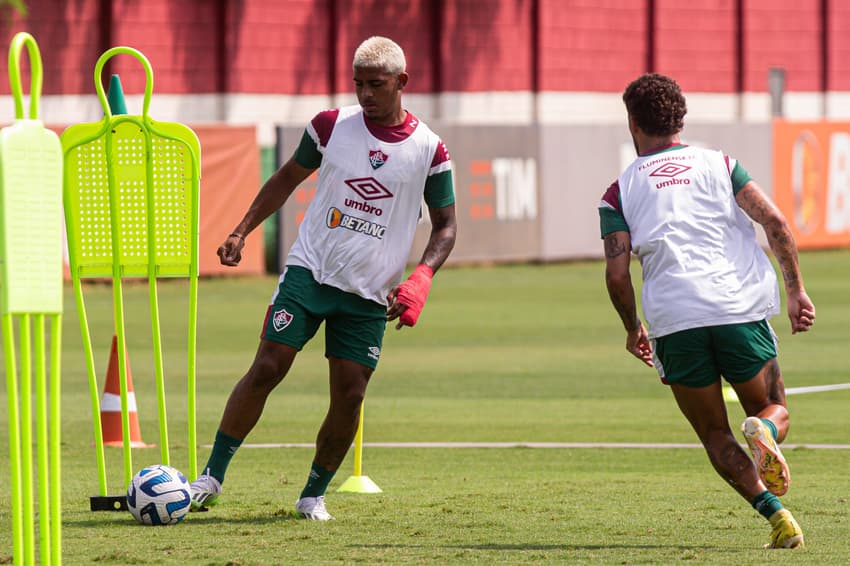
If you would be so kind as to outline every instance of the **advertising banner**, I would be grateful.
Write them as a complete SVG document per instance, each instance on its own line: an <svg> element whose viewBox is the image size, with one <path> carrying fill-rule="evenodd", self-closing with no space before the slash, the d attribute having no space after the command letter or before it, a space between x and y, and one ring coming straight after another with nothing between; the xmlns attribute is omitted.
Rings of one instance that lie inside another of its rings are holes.
<svg viewBox="0 0 850 566"><path fill-rule="evenodd" d="M264 258L264 242L261 225L250 236L250 242L243 250L241 263L237 268L222 266L216 253L218 247L241 219L260 187L260 174L259 151L256 140L256 128L252 126L199 125L191 127L198 137L201 145L201 175L199 229L199 272L201 276L220 275L259 275L265 273ZM64 130L64 126L50 126L58 134ZM66 256L65 277L70 280Z"/></svg>
<svg viewBox="0 0 850 566"><path fill-rule="evenodd" d="M537 153L537 128L525 126L468 126L431 124L448 148L452 161L458 231L457 243L447 263L532 260L539 257L541 236L539 203L540 193ZM282 209L279 245L281 266L297 234L298 226L315 194L317 177L315 173L297 188ZM300 128L278 128L279 159L283 162L290 158L304 130ZM423 201L422 217L416 233L409 260L412 264L419 260L429 237L431 224Z"/></svg>
<svg viewBox="0 0 850 566"><path fill-rule="evenodd" d="M798 247L802 249L850 246L850 122L795 122L775 121L773 127L774 201L786 216L793 231Z"/></svg>

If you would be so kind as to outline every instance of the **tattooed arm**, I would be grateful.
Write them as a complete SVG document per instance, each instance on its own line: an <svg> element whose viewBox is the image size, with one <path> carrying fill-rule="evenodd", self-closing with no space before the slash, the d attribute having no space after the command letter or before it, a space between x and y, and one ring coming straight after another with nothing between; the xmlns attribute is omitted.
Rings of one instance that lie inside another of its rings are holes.
<svg viewBox="0 0 850 566"><path fill-rule="evenodd" d="M637 314L636 302L629 269L631 247L629 233L624 231L618 231L607 234L604 238L606 265L605 277L610 300L621 319L627 332L635 330L641 324Z"/></svg>
<svg viewBox="0 0 850 566"><path fill-rule="evenodd" d="M620 317L627 332L626 350L649 366L653 367L652 356L652 349L644 326L638 317L634 290L629 269L631 247L629 231L616 231L605 235L604 241L606 264L605 278L610 300Z"/></svg>
<svg viewBox="0 0 850 566"><path fill-rule="evenodd" d="M788 315L791 322L792 333L809 330L814 322L815 316L815 307L806 293L799 265L796 244L789 226L783 214L767 197L754 181L750 181L736 194L736 201L741 209L754 221L763 227L770 247L779 264L784 283L788 305Z"/></svg>

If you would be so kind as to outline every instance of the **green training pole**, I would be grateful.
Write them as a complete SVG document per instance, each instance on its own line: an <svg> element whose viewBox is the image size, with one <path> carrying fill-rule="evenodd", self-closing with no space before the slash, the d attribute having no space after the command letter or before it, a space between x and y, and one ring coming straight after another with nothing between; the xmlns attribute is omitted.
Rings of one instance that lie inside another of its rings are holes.
<svg viewBox="0 0 850 566"><path fill-rule="evenodd" d="M35 358L35 409L36 439L38 470L38 486L50 486L50 443L49 424L47 406L48 401L47 378L47 354L44 345L47 340L44 314L35 314L34 326L36 339L34 344ZM45 564L50 564L50 555L52 551L50 521L52 514L50 510L52 489L38 489L38 508L41 510L38 515L39 548L41 548L42 560Z"/></svg>
<svg viewBox="0 0 850 566"><path fill-rule="evenodd" d="M134 472L132 461L132 443L129 412L129 378L127 374L127 356L123 301L122 270L119 260L121 227L118 221L118 196L116 192L115 168L107 165L110 200L110 210L112 246L113 303L119 377L119 385L121 410L122 450L124 469L125 486L129 485ZM119 75L111 75L107 103L111 115L121 115L127 113L125 101ZM106 139L106 155L111 156L114 151L114 138L107 133ZM99 86L101 79L102 63L95 68L95 81Z"/></svg>
<svg viewBox="0 0 850 566"><path fill-rule="evenodd" d="M21 448L21 471L23 480L22 487L24 527L24 546L28 555L34 555L35 519L35 511L33 497L33 455L32 448L33 444L32 419L32 359L31 344L32 340L30 314L21 314L19 318L19 347L21 363L20 368L20 412L21 426L20 430Z"/></svg>
<svg viewBox="0 0 850 566"><path fill-rule="evenodd" d="M149 262L148 271L149 299L152 333L160 440L160 463L170 466L170 453L167 426L167 416L160 321L156 277L156 266L154 262ZM113 115L127 115L127 110L119 75L112 75L106 96L108 105ZM153 258L156 252L154 248L156 227L154 215L147 215L148 229L148 255ZM151 192L154 186L152 164L148 159L145 170L146 199L151 203L152 197ZM152 151L150 136L144 136L145 154L150 155ZM102 65L95 69L95 81L99 84ZM149 74L146 67L147 81L152 85L153 79L152 70ZM125 419L122 404L122 428ZM129 414L126 419L129 428ZM107 58L100 59L104 64ZM116 54L124 51L115 51Z"/></svg>
<svg viewBox="0 0 850 566"><path fill-rule="evenodd" d="M44 339L34 341L34 348L36 396L36 420L37 474L39 486L49 486L49 472L48 451L50 447L49 443L47 405L47 368L45 364L45 350ZM49 563L50 543L50 512L45 512L38 513L39 543L42 553L47 553L46 562ZM38 506L40 510L50 509L50 490L49 489L38 489ZM35 314L34 319L35 336L46 338L45 329L45 318L43 314Z"/></svg>
<svg viewBox="0 0 850 566"><path fill-rule="evenodd" d="M188 331L187 392L188 443L189 449L189 473L191 478L198 478L196 419L196 382L197 320L198 276L197 270L198 262L196 256L194 263L196 270L191 277L190 282L189 323ZM197 218L197 197L192 205ZM198 249L197 242L194 246L196 254Z"/></svg>
<svg viewBox="0 0 850 566"><path fill-rule="evenodd" d="M14 330L13 315L4 313L2 318L4 351L5 362L9 436L11 505L13 549L13 557L22 557L24 545L23 540L23 523L22 502L21 449L20 431L19 396L17 382L17 372L14 341Z"/></svg>
<svg viewBox="0 0 850 566"><path fill-rule="evenodd" d="M125 327L123 305L122 270L120 262L120 245L119 236L120 224L118 218L118 196L115 187L115 172L113 167L107 166L107 173L109 192L109 202L111 229L112 258L113 310L114 323L117 340L117 351L120 397L124 471L124 487L129 486L133 473L129 417L126 348ZM113 150L112 137L107 133L105 140L106 155L110 155Z"/></svg>
<svg viewBox="0 0 850 566"><path fill-rule="evenodd" d="M33 37L26 33L17 33L10 46L8 72L16 112L15 123L0 130L0 298L8 407L10 450L10 472L13 560L14 564L61 564L60 431L60 376L59 353L63 296L62 191L62 153L58 138L37 119L42 82L41 54ZM20 72L20 57L25 46L29 55L31 80L29 117L25 118ZM45 347L48 332L46 320L51 320L49 353ZM15 336L16 329L18 335L16 352Z"/></svg>
<svg viewBox="0 0 850 566"><path fill-rule="evenodd" d="M61 451L61 378L60 374L61 362L61 355L62 317L58 314L53 314L49 316L51 321L50 334L50 346L49 425L50 429L49 436L49 475L50 545L51 555L53 563L61 563L61 463L60 459Z"/></svg>
<svg viewBox="0 0 850 566"><path fill-rule="evenodd" d="M119 208L115 168L109 158L114 152L114 138L108 131L104 141L107 159L107 180L108 178L112 255L113 311L116 338L121 412L122 448L124 467L124 485L128 486L134 473L132 462L131 437L129 414L127 363L125 325L124 320L121 255L120 242L121 227L118 210ZM95 80L97 85L101 84L101 74L104 61L100 58L95 69ZM123 106L123 92L118 92L116 106ZM121 85L117 76L113 76L110 85L114 84Z"/></svg>
<svg viewBox="0 0 850 566"><path fill-rule="evenodd" d="M100 406L99 393L96 378L96 372L91 337L85 307L81 278L72 275L73 286L81 332L82 343L89 384L89 394L91 411L93 416L94 437L97 471L98 493L102 498L107 496L107 482L102 427L100 416ZM72 262L72 274L76 271Z"/></svg>
<svg viewBox="0 0 850 566"><path fill-rule="evenodd" d="M97 472L98 491L99 497L106 498L108 489L107 483L102 424L100 414L100 407L99 390L96 378L96 368L90 331L86 311L81 277L72 276L72 280L79 319L89 385L89 395L93 426ZM112 75L107 96L109 108L112 114L126 114L126 105L123 93L123 89L118 75ZM77 265L72 265L72 275L78 272ZM73 246L69 240L69 247Z"/></svg>
<svg viewBox="0 0 850 566"><path fill-rule="evenodd" d="M187 254L189 283L190 287L189 298L189 309L187 327L187 412L188 425L189 469L190 478L198 477L196 419L197 339L199 261L200 176L200 145L194 158L195 176L190 192L191 201L189 215L191 228L188 233L189 241L189 249ZM186 139L188 133L184 132L182 139ZM185 147L190 148L194 147L187 143Z"/></svg>

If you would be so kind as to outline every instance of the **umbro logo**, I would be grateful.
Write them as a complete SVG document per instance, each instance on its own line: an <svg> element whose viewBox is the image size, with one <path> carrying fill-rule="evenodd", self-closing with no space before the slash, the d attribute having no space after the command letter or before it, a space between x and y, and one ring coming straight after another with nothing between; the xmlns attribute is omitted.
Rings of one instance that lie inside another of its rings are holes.
<svg viewBox="0 0 850 566"><path fill-rule="evenodd" d="M692 167L675 163L667 163L653 170L648 176L665 177L675 177L691 169Z"/></svg>
<svg viewBox="0 0 850 566"><path fill-rule="evenodd" d="M651 177L662 177L668 179L655 185L656 190L671 186L678 185L689 185L692 181L687 177L677 177L690 170L690 166L674 163L665 163L648 174Z"/></svg>
<svg viewBox="0 0 850 566"><path fill-rule="evenodd" d="M363 177L365 178L346 179L344 182L356 193L364 200L368 201L394 197L393 194L374 177Z"/></svg>

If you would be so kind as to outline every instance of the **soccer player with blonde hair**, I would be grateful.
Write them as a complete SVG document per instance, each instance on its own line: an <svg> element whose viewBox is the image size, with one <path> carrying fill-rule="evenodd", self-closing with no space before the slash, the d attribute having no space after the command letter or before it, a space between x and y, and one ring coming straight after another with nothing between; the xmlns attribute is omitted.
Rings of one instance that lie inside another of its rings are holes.
<svg viewBox="0 0 850 566"><path fill-rule="evenodd" d="M402 92L409 79L402 47L386 37L370 37L356 49L353 59L353 81L359 104L320 112L308 124L295 153L262 187L243 218L218 249L222 265L237 266L249 233L282 206L300 183L318 169L318 186L289 253L266 315L260 344L250 369L235 386L227 402L205 471L191 485L193 508L209 507L218 501L226 469L239 446L258 421L269 393L284 379L298 352L324 322L330 383L330 402L327 415L318 433L314 458L306 484L294 506L302 517L314 520L331 520L324 501L325 492L355 437L366 387L379 360L386 323L397 319L396 329L415 325L430 289L432 277L448 257L457 236L450 156L441 139L402 105ZM408 278L402 281L424 197L431 219L431 235L419 262Z"/></svg>

